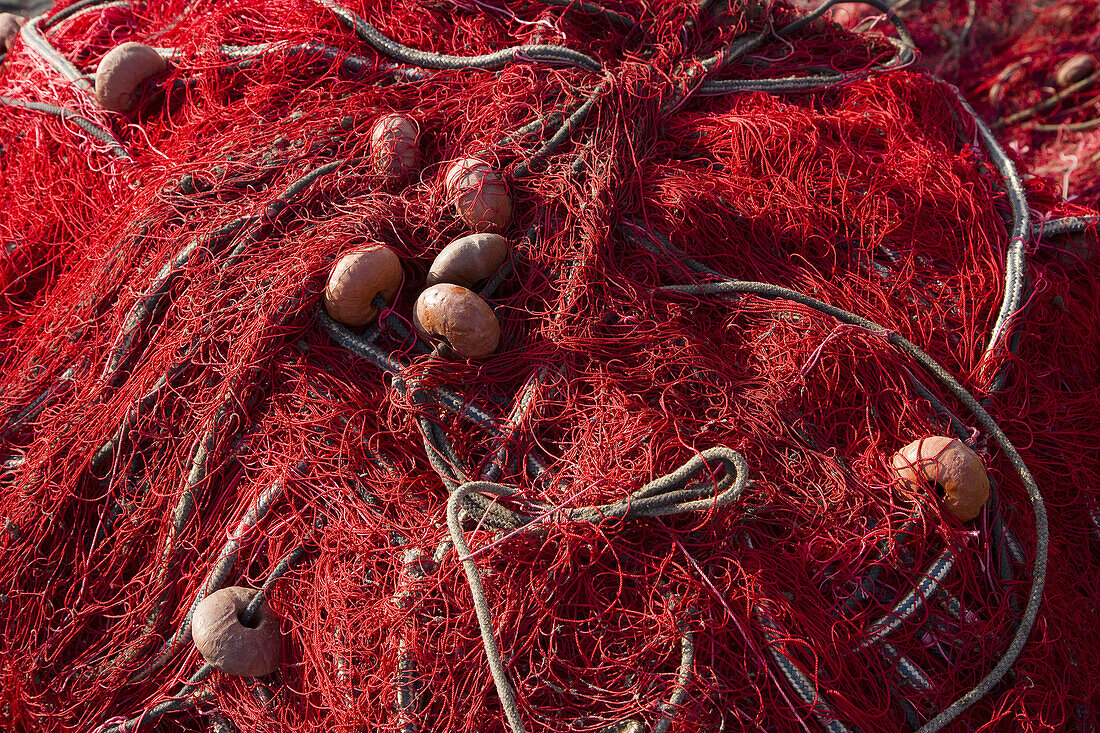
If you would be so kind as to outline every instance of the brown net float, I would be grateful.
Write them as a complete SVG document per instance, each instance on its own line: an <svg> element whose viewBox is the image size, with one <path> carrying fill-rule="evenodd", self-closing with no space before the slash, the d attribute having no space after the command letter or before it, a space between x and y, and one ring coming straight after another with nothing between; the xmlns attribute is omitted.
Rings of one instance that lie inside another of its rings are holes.
<svg viewBox="0 0 1100 733"><path fill-rule="evenodd" d="M512 220L513 206L503 175L484 161L474 158L463 158L453 163L444 174L444 184L448 200L454 207L458 215L470 228L480 232L498 232L504 230Z"/></svg>
<svg viewBox="0 0 1100 733"><path fill-rule="evenodd" d="M496 272L509 256L509 243L503 236L493 233L476 233L459 238L446 245L433 261L424 283L429 287L441 283L449 283L469 288Z"/></svg>
<svg viewBox="0 0 1100 733"><path fill-rule="evenodd" d="M151 77L164 72L167 68L167 61L152 48L138 42L126 42L112 49L100 62L97 68L95 78L95 93L98 103L105 109L118 112L127 112L134 108L137 101L136 95L141 84Z"/></svg>
<svg viewBox="0 0 1100 733"><path fill-rule="evenodd" d="M225 673L247 677L260 677L274 672L282 660L282 638L278 619L270 611L265 600L260 606L247 627L239 617L259 592L255 589L234 586L219 590L206 597L196 608L192 620L192 637L196 647L208 663Z"/></svg>
<svg viewBox="0 0 1100 733"><path fill-rule="evenodd" d="M0 47L8 51L15 39L19 36L20 30L25 20L10 13L0 13Z"/></svg>
<svg viewBox="0 0 1100 733"><path fill-rule="evenodd" d="M371 152L378 170L391 182L395 183L406 177L416 170L420 161L420 153L418 145L419 127L412 117L400 114L389 114L378 119L371 130Z"/></svg>
<svg viewBox="0 0 1100 733"><path fill-rule="evenodd" d="M891 466L896 477L903 485L912 490L931 484L941 496L944 507L961 521L966 522L976 519L989 497L990 485L983 463L976 453L956 438L933 436L914 441L897 452L891 460Z"/></svg>
<svg viewBox="0 0 1100 733"><path fill-rule="evenodd" d="M387 303L392 303L403 280L403 273L400 260L393 250L383 245L373 244L355 250L344 255L338 260L331 271L323 297L325 306L331 316L339 322L352 327L360 327L368 324L380 314L374 300L379 296Z"/></svg>
<svg viewBox="0 0 1100 733"><path fill-rule="evenodd" d="M499 323L491 307L479 296L467 288L455 284L442 283L430 287L421 293L416 302L413 321L418 330L428 336L441 341L461 357L470 359L488 355L496 350L500 337Z"/></svg>

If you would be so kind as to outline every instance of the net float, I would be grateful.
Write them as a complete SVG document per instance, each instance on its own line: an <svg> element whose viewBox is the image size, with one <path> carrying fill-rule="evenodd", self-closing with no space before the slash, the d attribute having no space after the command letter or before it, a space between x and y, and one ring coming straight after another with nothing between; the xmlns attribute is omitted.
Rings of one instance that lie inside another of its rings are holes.
<svg viewBox="0 0 1100 733"><path fill-rule="evenodd" d="M469 359L485 356L494 352L499 344L500 334L499 323L491 307L477 294L462 286L441 282L422 291L415 304L413 322L418 331L431 338L443 341L459 356Z"/></svg>
<svg viewBox="0 0 1100 733"><path fill-rule="evenodd" d="M1083 53L1072 57L1060 64L1055 74L1055 85L1060 88L1065 88L1084 80L1096 71L1096 60L1091 54Z"/></svg>
<svg viewBox="0 0 1100 733"><path fill-rule="evenodd" d="M336 321L351 327L363 327L379 316L379 310L373 301L380 296L388 305L392 303L403 280L403 273L399 257L392 249L380 244L373 244L348 252L338 260L331 271L323 297L326 310Z"/></svg>
<svg viewBox="0 0 1100 733"><path fill-rule="evenodd" d="M978 516L990 493L990 483L984 466L978 455L958 439L934 435L914 441L895 453L891 460L892 471L901 484L911 490L931 484L942 492L941 499L945 508L963 522L968 522Z"/></svg>
<svg viewBox="0 0 1100 733"><path fill-rule="evenodd" d="M95 96L101 107L107 110L119 112L129 112L136 102L136 92L144 81L167 70L167 62L153 48L137 42L128 42L117 46L105 55L98 65L95 76Z"/></svg>
<svg viewBox="0 0 1100 733"><path fill-rule="evenodd" d="M371 154L377 170L389 179L397 180L405 177L418 168L420 157L418 140L419 134L419 126L413 118L402 114L387 114L378 119L372 127L370 137Z"/></svg>
<svg viewBox="0 0 1100 733"><path fill-rule="evenodd" d="M454 206L459 217L477 232L497 232L507 227L512 218L513 206L503 175L484 161L474 158L464 158L453 163L444 174L444 185L448 201Z"/></svg>
<svg viewBox="0 0 1100 733"><path fill-rule="evenodd" d="M441 283L448 283L471 288L478 282L488 277L498 270L508 257L510 248L508 242L503 236L493 233L475 233L456 239L445 246L435 258L426 277L426 286L431 286Z"/></svg>
<svg viewBox="0 0 1100 733"><path fill-rule="evenodd" d="M214 667L229 674L247 677L260 677L274 672L282 661L282 638L278 619L270 611L265 600L247 626L242 622L240 616L257 594L258 590L235 586L219 590L206 597L196 608L192 620L192 639L205 660Z"/></svg>
<svg viewBox="0 0 1100 733"><path fill-rule="evenodd" d="M834 22L848 30L852 30L870 17L880 14L879 9L856 2L846 2L833 5L827 16Z"/></svg>
<svg viewBox="0 0 1100 733"><path fill-rule="evenodd" d="M20 35L20 30L25 20L17 16L10 13L0 13L0 46L5 50L9 50L16 37Z"/></svg>

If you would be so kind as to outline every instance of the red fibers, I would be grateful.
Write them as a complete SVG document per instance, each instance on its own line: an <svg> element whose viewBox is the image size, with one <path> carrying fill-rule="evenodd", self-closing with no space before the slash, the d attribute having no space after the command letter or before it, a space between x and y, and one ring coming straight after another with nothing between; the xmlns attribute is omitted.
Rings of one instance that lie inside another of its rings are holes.
<svg viewBox="0 0 1100 733"><path fill-rule="evenodd" d="M973 687L1003 656L1030 586L1036 527L1020 478L966 409L878 333L788 301L680 294L654 288L705 279L677 261L674 249L732 277L781 284L866 317L920 345L981 400L1020 450L1047 502L1051 531L1046 591L1037 624L1010 675L951 725L951 730L1084 730L1100 716L1100 437L1100 260L1095 230L1027 242L1027 307L1014 319L1019 348L983 354L1004 293L1009 202L971 121L945 85L918 70L874 71L895 52L877 31L858 36L822 19L786 37L773 36L718 75L725 80L858 71L855 80L810 93L684 96L685 70L742 34L784 27L805 10L717 2L700 16L693 1L603 3L636 21L632 30L580 7L538 2L390 0L346 5L385 34L416 49L470 56L522 43L563 45L600 60L604 73L521 60L494 71L435 71L411 81L313 0L169 3L91 9L45 32L57 51L87 72L114 45L131 40L176 51L168 74L144 88L144 110L130 118L104 112L20 40L0 69L0 96L62 106L112 131L132 158L121 162L73 120L0 104L0 621L0 727L16 730L104 730L172 698L203 662L188 638L171 643L229 539L240 545L224 584L258 587L288 553L305 551L268 594L285 636L285 663L275 675L253 681L214 673L195 685L196 701L134 727L207 731L223 720L240 730L506 731L461 561L446 543L447 489L429 463L417 417L441 424L465 473L479 477L503 442L512 456L501 477L526 502L577 507L616 501L709 447L728 446L745 456L752 483L731 507L658 518L544 523L543 531L509 535L467 526L509 678L527 731L597 731L628 720L676 731L817 729L829 721L786 682L769 651L780 647L808 676L837 719L859 731L898 730L926 721ZM393 309L406 323L434 255L467 230L449 208L442 175L451 162L472 156L508 174L527 161L533 174L511 180L513 261L490 300L504 331L497 354L471 362L439 360L388 326L375 343L413 362L402 380L456 391L495 416L508 441L414 401L373 363L341 348L318 323L317 310L333 260L356 245L379 241L400 254L406 278ZM1088 44L1082 3L1015 12L1016 3L988 1L958 58L931 42L966 13L965 3L904 8L929 68L939 68L976 101L1008 62L1035 57L982 112L990 121L1042 100L1036 80ZM1024 556L999 563L994 512L964 526L939 508L933 489L910 492L889 483L888 458L907 442L952 429L914 382L962 419L996 487L1002 516ZM1049 113L997 131L1036 173L1058 152L1087 159L1095 132L1043 133L1027 125L1093 118L1096 85ZM946 547L956 558L939 594L902 621L888 643L931 680L923 691L901 681L897 655L863 643ZM372 162L369 133L379 116L410 113L420 124L421 169L402 185L388 186ZM1093 213L1098 189L1083 162L1064 193L1057 175L1026 181L1034 220ZM371 61L359 72L317 55L264 55L242 70L219 45L324 43ZM556 124L515 139L507 136L534 119L570 114L604 82L590 113L553 152L531 161ZM518 426L506 419L532 373L546 374ZM1009 17L1015 50L977 43ZM307 172L338 162L284 205L277 197ZM847 609L869 569L878 566L870 598ZM529 453L550 467L540 482L522 470ZM678 683L686 631L695 650L687 677ZM274 497L258 521L245 521L262 495Z"/></svg>

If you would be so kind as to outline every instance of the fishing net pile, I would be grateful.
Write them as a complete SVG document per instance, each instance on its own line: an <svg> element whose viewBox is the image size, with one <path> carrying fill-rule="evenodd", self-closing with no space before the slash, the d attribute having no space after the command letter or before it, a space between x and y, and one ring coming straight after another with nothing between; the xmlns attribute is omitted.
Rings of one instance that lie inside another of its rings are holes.
<svg viewBox="0 0 1100 733"><path fill-rule="evenodd" d="M513 0L171 0L155 3L82 0L24 24L0 69L0 459L0 727L15 730L418 731L1009 730L1090 730L1100 712L1100 260L1088 197L1067 201L1057 177L1031 176L967 103L996 54L968 66L957 90L925 70L948 52L934 34L967 14L946 5L942 21L905 10L933 54L921 61L898 13L852 31L816 10L776 3ZM419 330L413 311L436 257L452 239L495 227L510 246L505 264L467 284L500 324L499 346L471 359ZM278 629L274 672L232 675L208 663L192 641L192 614L205 598L230 585L260 590L239 618ZM992 489L973 520L948 512L942 484L899 479L895 452L930 435L957 439L977 453ZM402 281L362 326L336 321L323 299L335 262L382 245L397 257ZM102 58L126 41L149 45L166 64L134 88L128 113L100 106L93 76ZM396 113L416 131L412 170L393 168L375 124ZM1039 102L1012 73L997 98L1008 115ZM494 202L484 220L467 216L476 197Z"/></svg>

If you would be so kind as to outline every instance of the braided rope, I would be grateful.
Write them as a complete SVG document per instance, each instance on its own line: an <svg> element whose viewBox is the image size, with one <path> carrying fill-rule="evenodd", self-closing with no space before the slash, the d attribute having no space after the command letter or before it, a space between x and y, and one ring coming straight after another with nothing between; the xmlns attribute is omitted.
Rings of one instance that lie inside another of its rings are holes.
<svg viewBox="0 0 1100 733"><path fill-rule="evenodd" d="M1045 222L1036 222L1032 229L1032 235L1037 239L1082 232L1100 225L1100 215L1087 215L1083 216L1071 216Z"/></svg>
<svg viewBox="0 0 1100 733"><path fill-rule="evenodd" d="M784 640L789 636L774 617L776 611L773 602L767 599L763 599L753 604L753 617L762 630L766 641L765 651L788 684L802 702L811 708L812 713L824 730L828 733L851 733L851 728L838 720L835 712L821 691L818 690L812 679L792 657L784 651Z"/></svg>
<svg viewBox="0 0 1100 733"><path fill-rule="evenodd" d="M546 45L524 45L500 50L492 53L468 57L426 52L405 46L390 38L363 19L332 0L315 0L319 4L328 9L346 26L352 29L360 39L382 54L397 61L426 69L441 70L462 70L466 69L497 70L509 64L524 61L563 64L595 72L602 72L602 66L598 61L580 52L562 46Z"/></svg>
<svg viewBox="0 0 1100 733"><path fill-rule="evenodd" d="M77 88L89 92L93 90L93 85L86 75L52 46L39 29L38 25L42 20L41 16L27 20L22 27L20 33L25 45L33 50L57 71L72 82Z"/></svg>
<svg viewBox="0 0 1100 733"><path fill-rule="evenodd" d="M21 108L53 115L64 121L72 122L95 139L105 144L112 157L124 161L130 161L131 157L116 137L103 127L71 110L50 104L0 96L0 104ZM29 22L22 27L26 28L31 23Z"/></svg>
<svg viewBox="0 0 1100 733"><path fill-rule="evenodd" d="M748 484L748 467L742 456L729 448L715 447L694 456L679 468L646 484L624 500L600 506L577 509L546 508L541 518L546 518L555 510L562 512L568 521L600 522L605 518L657 517L726 506L738 499ZM463 565L471 592L488 663L505 716L513 733L525 733L513 689L509 681L493 631L491 613L476 562L466 543L458 512L469 494L477 492L503 498L515 496L515 487L484 481L466 482L452 491L447 504L447 524L451 540ZM685 630L683 639L681 668L672 697L663 718L655 730L664 731L669 723L668 710L680 704L685 693L686 675L692 664L694 649L690 632ZM689 485L691 477L710 466L713 461L725 468L724 476L718 480ZM539 519L533 518L525 527L534 527Z"/></svg>

